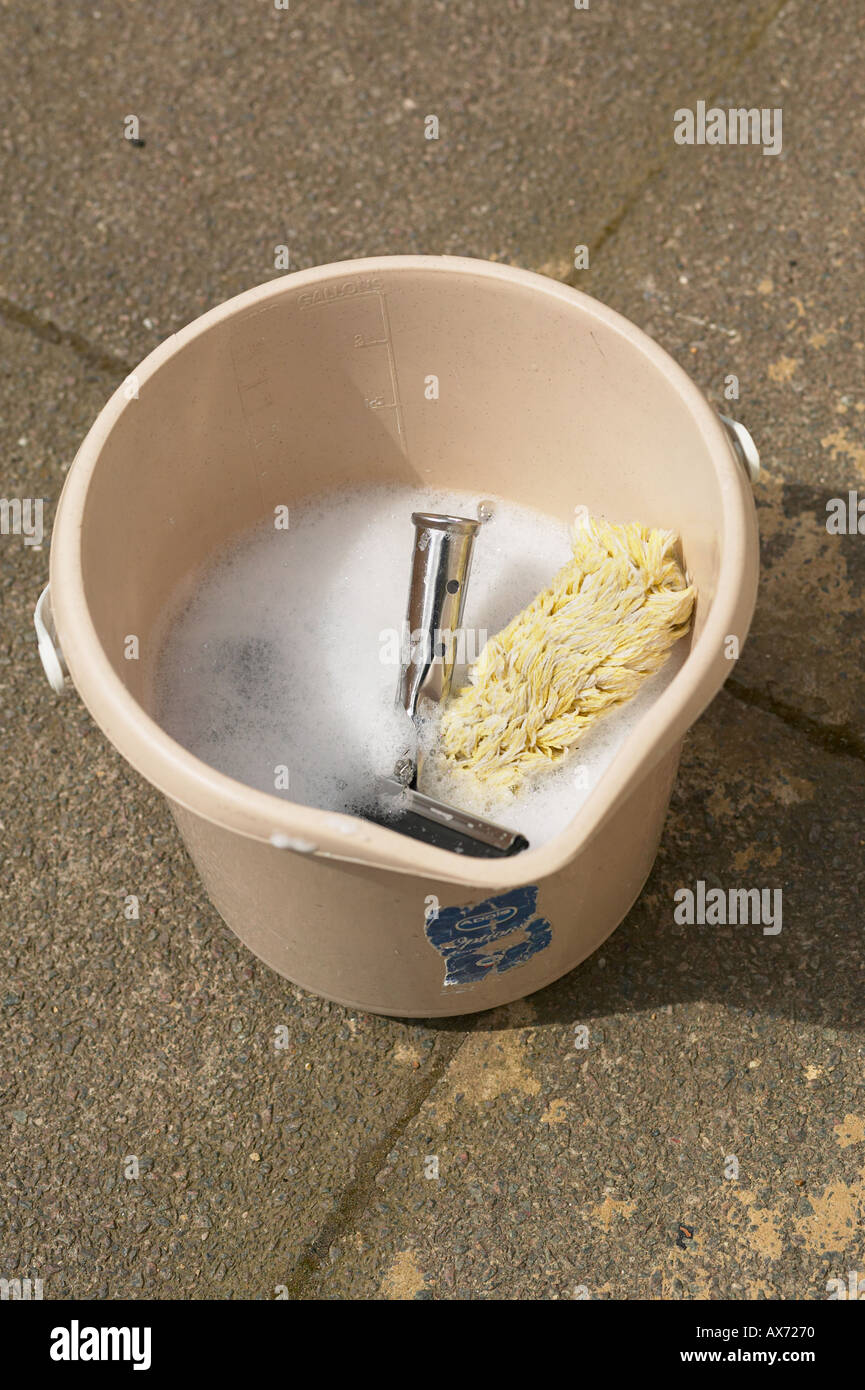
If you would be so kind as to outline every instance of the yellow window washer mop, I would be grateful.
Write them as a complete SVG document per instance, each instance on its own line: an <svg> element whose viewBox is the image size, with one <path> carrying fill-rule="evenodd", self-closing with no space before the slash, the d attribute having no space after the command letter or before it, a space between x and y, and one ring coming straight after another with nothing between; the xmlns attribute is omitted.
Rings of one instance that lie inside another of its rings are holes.
<svg viewBox="0 0 865 1390"><path fill-rule="evenodd" d="M590 517L585 508L578 508L573 531L573 557L540 595L486 644L464 687L442 707L441 745L448 770L473 777L486 786L516 792L537 772L563 759L604 714L633 695L644 680L662 667L674 643L687 632L696 595L676 557L677 535L631 522L618 525Z"/></svg>

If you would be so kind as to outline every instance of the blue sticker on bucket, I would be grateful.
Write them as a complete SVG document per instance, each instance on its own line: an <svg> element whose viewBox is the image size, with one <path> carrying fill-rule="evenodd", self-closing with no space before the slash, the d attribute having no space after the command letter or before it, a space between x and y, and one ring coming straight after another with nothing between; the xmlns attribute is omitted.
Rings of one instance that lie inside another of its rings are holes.
<svg viewBox="0 0 865 1390"><path fill-rule="evenodd" d="M521 887L468 907L447 907L428 917L425 929L427 939L444 958L446 965L445 986L477 983L493 973L501 973L523 964L550 944L552 933L550 922L536 913L538 885Z"/></svg>

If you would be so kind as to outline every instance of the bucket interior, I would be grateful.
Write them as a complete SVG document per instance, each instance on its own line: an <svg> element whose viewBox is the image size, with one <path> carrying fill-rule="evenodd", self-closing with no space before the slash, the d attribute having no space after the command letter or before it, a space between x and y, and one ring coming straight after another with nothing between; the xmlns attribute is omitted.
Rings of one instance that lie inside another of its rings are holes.
<svg viewBox="0 0 865 1390"><path fill-rule="evenodd" d="M154 716L153 675L171 599L202 565L275 508L333 488L396 483L497 495L569 521L577 503L614 521L636 520L677 530L698 594L692 641L698 639L714 598L723 539L720 483L700 428L674 381L627 334L591 312L591 301L546 294L524 283L438 268L340 274L338 266L331 277L304 288L288 279L261 303L212 316L211 322L142 376L138 397L127 402L105 438L88 487L82 525L81 558L85 599L102 648L131 695ZM124 637L132 632L139 637L140 660L124 660Z"/></svg>

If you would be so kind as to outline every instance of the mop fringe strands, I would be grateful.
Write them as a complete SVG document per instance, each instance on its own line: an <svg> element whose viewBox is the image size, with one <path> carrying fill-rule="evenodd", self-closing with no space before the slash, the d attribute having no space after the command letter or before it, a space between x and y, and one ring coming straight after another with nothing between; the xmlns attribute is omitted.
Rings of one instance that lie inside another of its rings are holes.
<svg viewBox="0 0 865 1390"><path fill-rule="evenodd" d="M578 508L573 529L573 556L544 591L487 644L469 674L469 683L443 707L440 740L447 771L470 774L487 787L516 792L537 772L561 761L607 711L631 697L646 678L660 669L675 642L688 631L696 593L676 558L677 534L633 523L615 524L589 516L586 508Z"/></svg>

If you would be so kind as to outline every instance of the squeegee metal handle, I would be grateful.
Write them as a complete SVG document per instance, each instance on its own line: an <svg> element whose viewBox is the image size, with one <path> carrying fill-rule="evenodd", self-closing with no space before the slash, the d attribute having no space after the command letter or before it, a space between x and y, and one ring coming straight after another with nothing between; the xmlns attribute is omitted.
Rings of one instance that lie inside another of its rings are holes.
<svg viewBox="0 0 865 1390"><path fill-rule="evenodd" d="M414 533L411 576L406 618L409 634L408 651L401 667L396 703L414 720L421 696L437 703L447 698L451 688L456 660L456 634L462 622L475 537L480 525L476 520L439 514L418 512L412 514Z"/></svg>

